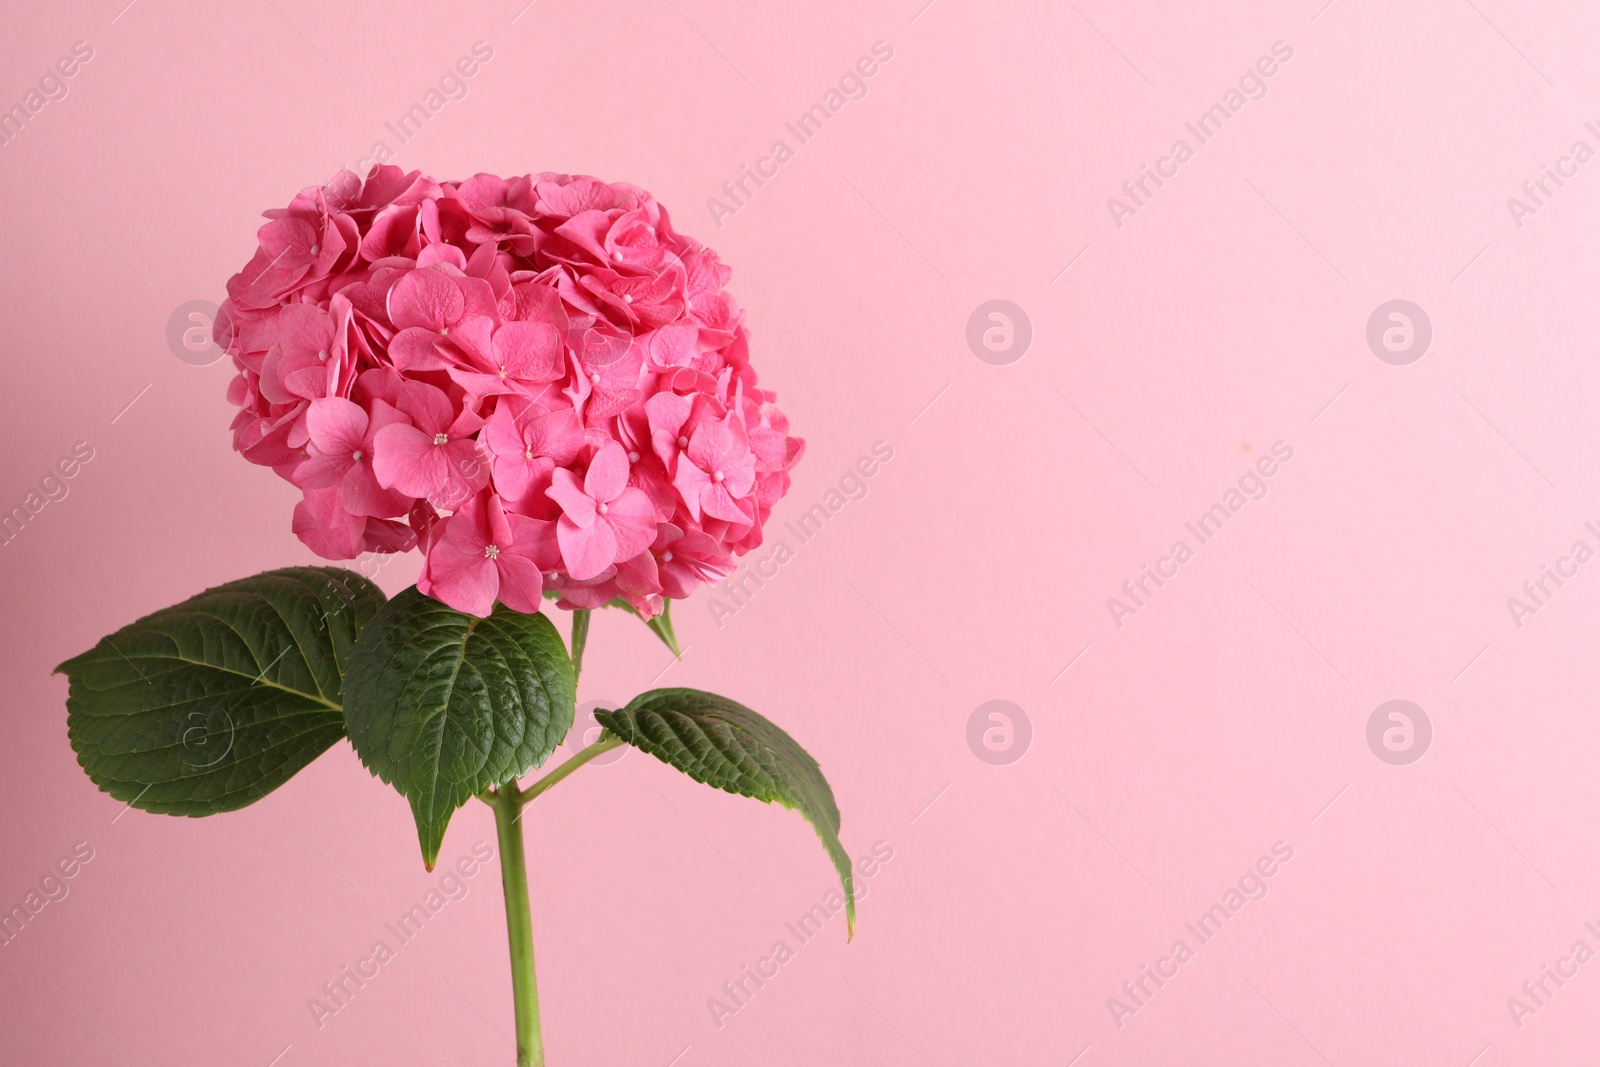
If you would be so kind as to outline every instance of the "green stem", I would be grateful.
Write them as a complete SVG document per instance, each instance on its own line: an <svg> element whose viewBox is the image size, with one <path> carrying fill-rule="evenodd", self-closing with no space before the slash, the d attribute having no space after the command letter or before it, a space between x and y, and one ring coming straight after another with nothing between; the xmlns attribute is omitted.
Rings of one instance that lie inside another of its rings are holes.
<svg viewBox="0 0 1600 1067"><path fill-rule="evenodd" d="M613 734L604 733L601 738L564 762L560 767L537 780L519 795L517 802L518 807L528 804L550 788L594 758L623 744L623 739Z"/></svg>
<svg viewBox="0 0 1600 1067"><path fill-rule="evenodd" d="M520 822L523 806L597 756L622 744L622 739L607 734L523 791L513 779L479 796L494 809L499 846L513 986L518 1067L544 1067L545 1059L541 1033L525 848ZM575 686L581 667L591 614L586 608L573 611L571 655Z"/></svg>
<svg viewBox="0 0 1600 1067"><path fill-rule="evenodd" d="M574 671L574 688L581 672L582 661L589 629L591 609L577 609L572 612L571 655Z"/></svg>
<svg viewBox="0 0 1600 1067"><path fill-rule="evenodd" d="M540 1026L532 928L524 840L519 822L523 796L514 780L501 785L492 798L498 837L512 975L518 1067L543 1067L545 1062Z"/></svg>

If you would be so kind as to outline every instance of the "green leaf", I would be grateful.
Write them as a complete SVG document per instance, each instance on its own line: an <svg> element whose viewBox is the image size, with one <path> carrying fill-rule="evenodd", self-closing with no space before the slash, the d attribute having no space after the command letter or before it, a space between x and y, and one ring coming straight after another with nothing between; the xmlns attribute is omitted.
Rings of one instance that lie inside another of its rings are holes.
<svg viewBox="0 0 1600 1067"><path fill-rule="evenodd" d="M670 617L671 599L664 600L662 614L645 620L634 607L621 597L617 597L606 604L607 608L620 608L642 620L670 650L676 658L681 658L682 654L679 648Z"/></svg>
<svg viewBox="0 0 1600 1067"><path fill-rule="evenodd" d="M244 807L272 791L345 735L341 677L360 630L384 602L383 592L363 577L339 568L295 567L265 573L219 586L132 623L55 669L69 677L68 733L79 762L101 790L144 811L200 817Z"/></svg>
<svg viewBox="0 0 1600 1067"><path fill-rule="evenodd" d="M346 677L346 719L352 744L364 765L410 800L425 863L431 871L451 815L471 797L543 764L573 724L575 699L573 667L561 637L545 614L523 614L498 605L487 620L461 613L411 587L390 600L364 632L353 653Z"/></svg>
<svg viewBox="0 0 1600 1067"><path fill-rule="evenodd" d="M839 839L840 815L830 788L815 760L782 729L752 710L726 698L707 692L681 688L652 690L639 695L619 710L596 710L596 720L621 739L708 785L799 811L815 828L839 875L845 891L849 937L853 937L855 902L851 862Z"/></svg>

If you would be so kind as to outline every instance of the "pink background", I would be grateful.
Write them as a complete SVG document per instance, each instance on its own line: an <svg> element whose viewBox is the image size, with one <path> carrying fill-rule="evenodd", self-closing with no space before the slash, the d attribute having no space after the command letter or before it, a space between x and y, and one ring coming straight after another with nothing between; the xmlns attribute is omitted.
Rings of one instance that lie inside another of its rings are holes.
<svg viewBox="0 0 1600 1067"><path fill-rule="evenodd" d="M1600 961L1586 964L1518 1027L1506 1002L1600 923L1595 635L1600 631L1600 562L1587 565L1519 628L1505 602L1600 520L1594 305L1600 162L1588 163L1518 228L1505 202L1600 120L1600 14L1507 0L1234 0L1192 4L893 2L751 5L722 0L430 4L75 0L8 11L0 37L0 105L11 106L79 39L94 56L0 153L0 263L10 375L0 403L0 507L10 509L81 439L95 457L0 553L8 726L0 753L0 908L11 909L81 840L95 856L0 955L0 1059L29 1064L510 1063L511 1002L501 906L492 866L319 1029L306 1004L429 890L406 805L339 745L264 803L191 822L129 811L92 787L68 749L60 661L147 611L256 570L311 560L289 530L292 488L229 451L226 364L191 366L168 345L167 318L185 300L214 300L251 251L259 213L388 142L400 164L446 177L559 169L640 183L733 265L759 368L810 447L775 521L795 520L881 439L895 458L741 610L715 624L707 595L680 606L681 665L629 618L597 617L580 699L620 701L653 683L715 687L769 714L818 756L837 792L852 855L885 841L895 857L868 882L854 945L838 920L803 947L784 929L831 886L824 855L798 816L703 789L639 753L584 772L539 802L527 820L546 1036L552 1064L680 1064L1546 1064L1575 1062L1600 1041ZM1281 439L1294 459L1120 629L1105 603ZM1255 99L1119 229L1105 205L1280 39L1294 50ZM1407 367L1380 362L1364 340L1372 310L1399 297L1427 311L1433 345ZM1421 761L1394 767L1367 747L1368 716L1396 697L1422 706L1435 733ZM991 298L1023 307L1035 336L1019 362L991 366L967 346L967 317ZM1026 759L992 766L967 746L968 717L995 698L1017 703L1033 728ZM783 130L880 39L894 55L808 145ZM480 39L494 57L404 146L385 129ZM1294 854L1209 945L1184 930L1281 840ZM795 156L719 229L705 203L781 137ZM706 1002L782 938L796 957L719 1029ZM1196 955L1119 1027L1106 1002L1182 938ZM489 810L473 804L450 827L445 863L494 838ZM378 573L390 593L414 580L415 556Z"/></svg>

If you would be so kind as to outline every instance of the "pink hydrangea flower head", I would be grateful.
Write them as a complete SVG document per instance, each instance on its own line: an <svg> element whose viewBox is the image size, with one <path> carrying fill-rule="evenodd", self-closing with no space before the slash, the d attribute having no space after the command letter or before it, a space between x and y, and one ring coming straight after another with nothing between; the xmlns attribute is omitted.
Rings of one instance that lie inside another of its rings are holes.
<svg viewBox="0 0 1600 1067"><path fill-rule="evenodd" d="M743 311L724 289L731 272L705 247L675 231L664 208L638 186L554 173L447 181L380 165L363 180L346 171L267 214L252 259L231 281L216 332L239 372L230 387L235 448L251 462L271 468L303 492L291 528L317 554L334 559L419 549L426 554L418 589L464 612L485 617L497 603L532 613L550 596L566 608L595 608L621 598L647 618L734 570L736 557L761 544L763 526L804 449L751 369Z"/></svg>

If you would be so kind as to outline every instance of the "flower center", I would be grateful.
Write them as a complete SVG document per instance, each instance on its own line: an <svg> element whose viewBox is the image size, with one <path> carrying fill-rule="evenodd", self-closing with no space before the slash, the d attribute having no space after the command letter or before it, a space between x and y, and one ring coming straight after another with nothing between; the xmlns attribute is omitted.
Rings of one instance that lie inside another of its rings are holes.
<svg viewBox="0 0 1600 1067"><path fill-rule="evenodd" d="M632 294L624 294L623 298L625 303L632 304L634 300Z"/></svg>
<svg viewBox="0 0 1600 1067"><path fill-rule="evenodd" d="M440 335L444 337L448 337L450 330L448 326L440 328Z"/></svg>
<svg viewBox="0 0 1600 1067"><path fill-rule="evenodd" d="M436 445L443 445L449 443L449 437L447 433L440 432L435 435L432 442Z"/></svg>
<svg viewBox="0 0 1600 1067"><path fill-rule="evenodd" d="M677 445L679 448L683 448L687 447L688 441L687 437L680 435L677 439Z"/></svg>
<svg viewBox="0 0 1600 1067"><path fill-rule="evenodd" d="M725 475L722 471L712 471L712 479L714 482L721 483L724 479Z"/></svg>
<svg viewBox="0 0 1600 1067"><path fill-rule="evenodd" d="M315 244L310 247L310 254L314 256L318 255L320 252L320 245Z"/></svg>
<svg viewBox="0 0 1600 1067"><path fill-rule="evenodd" d="M324 361L329 358L329 351L325 350L319 350L317 354L318 359Z"/></svg>
<svg viewBox="0 0 1600 1067"><path fill-rule="evenodd" d="M598 504L597 510L599 514L603 515L607 514L609 507L608 503L603 503Z"/></svg>
<svg viewBox="0 0 1600 1067"><path fill-rule="evenodd" d="M527 447L524 452L524 459L530 461L534 458L534 453L531 447Z"/></svg>
<svg viewBox="0 0 1600 1067"><path fill-rule="evenodd" d="M661 557L662 562L671 562L673 558L673 554L671 550L666 550Z"/></svg>
<svg viewBox="0 0 1600 1067"><path fill-rule="evenodd" d="M363 458L363 450L357 449L352 454L352 460L359 463Z"/></svg>
<svg viewBox="0 0 1600 1067"><path fill-rule="evenodd" d="M499 547L493 544L485 545L484 552L485 557L492 560L497 558L500 553Z"/></svg>
<svg viewBox="0 0 1600 1067"><path fill-rule="evenodd" d="M507 370L505 366L500 366L498 371L498 375L503 381L507 376Z"/></svg>
<svg viewBox="0 0 1600 1067"><path fill-rule="evenodd" d="M630 451L627 455L630 463L637 463L640 458L640 454L635 451Z"/></svg>
<svg viewBox="0 0 1600 1067"><path fill-rule="evenodd" d="M613 255L615 260L622 260L624 257L623 251L619 249L614 251Z"/></svg>

